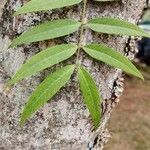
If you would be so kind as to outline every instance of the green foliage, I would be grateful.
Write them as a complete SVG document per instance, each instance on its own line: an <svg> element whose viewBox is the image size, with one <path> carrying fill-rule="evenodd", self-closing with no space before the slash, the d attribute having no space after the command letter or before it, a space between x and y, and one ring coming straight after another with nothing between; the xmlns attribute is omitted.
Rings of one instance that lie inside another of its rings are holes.
<svg viewBox="0 0 150 150"><path fill-rule="evenodd" d="M79 68L78 77L79 78L80 88L83 94L85 102L87 106L92 117L95 128L97 128L99 126L101 113L100 108L100 102L101 98L100 98L98 90L96 85L94 81L88 72L83 68Z"/></svg>
<svg viewBox="0 0 150 150"><path fill-rule="evenodd" d="M33 93L30 98L24 109L24 110L21 116L21 124L22 124L35 112L42 106L43 106L45 102L46 102L56 94L60 89L61 88L67 83L71 76L74 70L75 65L69 65L71 66L67 66L59 70L58 70L52 74L47 77L37 88Z"/></svg>
<svg viewBox="0 0 150 150"><path fill-rule="evenodd" d="M116 51L115 50L110 48L103 44L99 45L100 44L92 44L88 45L84 47L83 46L84 51L92 57L98 60L115 67L119 68L128 73L136 76L142 79L143 79L143 76L142 75L132 63L124 56L120 53Z"/></svg>
<svg viewBox="0 0 150 150"><path fill-rule="evenodd" d="M32 28L27 31L17 38L12 41L11 47L16 47L14 46L20 45L24 43L28 43L40 41L50 39L56 38L67 35L74 32L79 28L81 24L78 22L74 20L70 19L64 19L60 20L56 20L48 22L45 23Z"/></svg>
<svg viewBox="0 0 150 150"><path fill-rule="evenodd" d="M76 51L77 50L77 46L72 44L61 44L63 45L58 45L47 49L37 54L29 59L21 68L10 81L9 84L13 84L24 78L34 74L44 69L52 66L59 63L60 62L65 60L72 56Z"/></svg>
<svg viewBox="0 0 150 150"><path fill-rule="evenodd" d="M58 8L63 8L61 7L69 6L80 3L83 0L42 0L44 1L38 0L32 0L18 10L14 15L16 15L32 12L47 10L50 10Z"/></svg>
<svg viewBox="0 0 150 150"><path fill-rule="evenodd" d="M30 98L23 111L21 118L21 124L24 124L27 119L40 108L60 90L60 88L64 86L70 78L73 73L75 68L78 72L78 75L80 86L81 91L94 123L95 129L98 127L101 119L101 109L100 105L101 101L98 90L95 83L90 75L81 65L78 60L80 52L80 50L83 50L89 55L95 59L102 61L110 65L121 69L126 72L141 78L143 79L142 75L130 61L125 57L118 52L102 44L91 44L84 46L82 43L84 35L84 31L83 28L89 28L97 32L111 34L124 35L143 36L148 37L150 36L137 26L122 20L110 18L97 18L89 20L85 25L84 21L86 16L86 8L87 0L83 0L83 11L81 20L81 23L75 20L67 19L56 20L39 25L30 29L18 37L19 38L14 39L11 45L12 47L16 47L18 45L61 37L62 36L68 35L76 31L80 31L80 42L75 45L71 44L64 44L55 46L47 49L39 53L32 57L27 61L10 81L8 85L11 85L46 68L50 67L71 57L77 50L77 55L76 64L65 67L53 73L46 78L37 88L33 93ZM41 2L41 0L32 0L19 9L15 14L16 15L30 12L34 12L44 10L49 10L69 6L80 3L82 0L45 0ZM110 0L96 0L101 2L106 1L112 1Z"/></svg>
<svg viewBox="0 0 150 150"><path fill-rule="evenodd" d="M104 17L102 18L98 18L92 19L88 22L87 26L93 30L94 31L102 33L112 34L121 35L138 36L150 37L150 35L148 34L136 25L132 24L122 20L112 18Z"/></svg>

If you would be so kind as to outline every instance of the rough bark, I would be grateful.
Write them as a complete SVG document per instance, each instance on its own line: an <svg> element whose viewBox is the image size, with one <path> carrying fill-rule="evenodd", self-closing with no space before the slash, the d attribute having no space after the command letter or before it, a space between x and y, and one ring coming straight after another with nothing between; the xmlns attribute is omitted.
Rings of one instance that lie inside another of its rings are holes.
<svg viewBox="0 0 150 150"><path fill-rule="evenodd" d="M20 113L28 98L31 93L47 74L53 71L57 67L64 65L64 63L60 64L51 69L47 69L42 73L40 73L33 77L22 81L10 90L4 90L3 86L18 69L23 64L26 59L48 46L58 43L71 42L76 42L78 39L78 33L76 33L70 37L61 38L56 40L52 40L45 42L41 42L12 49L8 47L12 39L13 38L24 31L29 27L37 24L46 20L69 17L70 18L80 19L82 4L68 8L41 13L35 13L13 18L12 14L14 10L21 6L27 0L9 0L5 1L0 2L1 15L0 32L0 104L2 112L1 117L1 135L0 139L1 145L0 149L7 150L18 150L22 149L27 150L79 150L77 149L84 150L84 149L93 150L103 149L104 145L108 140L110 136L108 130L105 128L113 109L118 102L118 100L123 90L123 79L121 71L117 69L114 69L102 63L96 62L83 54L80 57L82 64L87 67L92 74L102 94L103 101L102 105L103 113L103 117L99 129L96 131L92 131L92 124L90 120L89 114L83 102L79 91L76 77L74 76L70 82L54 97L52 101L46 104L33 118L29 120L23 128L20 128L19 121ZM118 17L129 21L133 23L137 23L146 4L146 0L121 0L116 2L100 3L94 2L94 0L89 0L88 7L87 18L92 18L96 16L107 16ZM135 49L131 53L128 43L128 37L123 37L92 34L94 33L87 29L85 42L107 43L108 45L117 49L121 52L131 56L135 53ZM73 58L65 62L67 64L75 61Z"/></svg>

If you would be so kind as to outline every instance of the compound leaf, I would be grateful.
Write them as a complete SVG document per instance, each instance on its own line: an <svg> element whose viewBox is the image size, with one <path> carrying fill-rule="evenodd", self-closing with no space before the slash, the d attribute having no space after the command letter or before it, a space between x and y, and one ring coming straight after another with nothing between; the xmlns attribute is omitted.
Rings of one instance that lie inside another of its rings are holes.
<svg viewBox="0 0 150 150"><path fill-rule="evenodd" d="M143 30L139 27L138 26L128 22L121 20L112 18L104 17L102 18L91 19L88 23L87 26L93 30L94 31L102 33L111 34L123 35L134 36L139 36L150 37L150 35Z"/></svg>
<svg viewBox="0 0 150 150"><path fill-rule="evenodd" d="M98 90L94 81L89 73L83 68L79 68L78 76L80 85L80 88L84 98L84 100L88 108L92 118L95 128L96 129L99 125L101 117L101 111L100 104L101 98L100 98Z"/></svg>
<svg viewBox="0 0 150 150"><path fill-rule="evenodd" d="M69 65L65 67L59 70L58 70L47 77L37 88L33 93L29 99L29 100L25 106L25 107L21 116L21 122L20 120L21 125L23 125L29 117L45 104L45 103L55 95L68 81L73 73L75 65Z"/></svg>
<svg viewBox="0 0 150 150"><path fill-rule="evenodd" d="M15 83L24 78L28 76L33 75L38 72L44 69L52 66L62 61L67 59L73 55L76 51L78 47L76 45L70 44L61 44L63 45L59 45L46 49L32 57L28 60L27 61L15 75L10 81L8 84L10 85Z"/></svg>
<svg viewBox="0 0 150 150"><path fill-rule="evenodd" d="M32 0L26 4L22 7L16 12L15 13L14 15L16 16L17 15L26 13L31 12L41 11L46 10L51 10L53 9L60 8L64 7L69 6L80 3L83 0L41 0L43 1L39 0Z"/></svg>
<svg viewBox="0 0 150 150"><path fill-rule="evenodd" d="M45 40L56 38L70 34L74 32L79 28L81 24L78 22L74 20L70 19L59 19L61 20L56 20L48 22L42 24L32 28L25 32L17 38L12 41L11 47L16 47L18 45L22 45L20 44L35 42Z"/></svg>
<svg viewBox="0 0 150 150"><path fill-rule="evenodd" d="M84 47L83 46L84 51L92 57L98 60L110 65L114 67L116 67L123 70L124 71L128 73L136 76L142 79L143 79L143 76L142 75L138 70L131 62L131 61L124 56L120 53L116 51L115 50L110 48L105 45L101 44L100 45L98 44L92 44L88 45Z"/></svg>

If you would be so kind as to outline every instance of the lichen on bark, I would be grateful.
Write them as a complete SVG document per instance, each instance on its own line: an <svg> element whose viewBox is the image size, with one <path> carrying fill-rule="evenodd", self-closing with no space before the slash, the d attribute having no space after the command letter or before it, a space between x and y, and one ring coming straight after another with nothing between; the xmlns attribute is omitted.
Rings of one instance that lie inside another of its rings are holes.
<svg viewBox="0 0 150 150"><path fill-rule="evenodd" d="M46 47L54 45L57 43L77 42L79 36L78 32L70 36L58 39L22 46L15 49L7 48L13 38L24 31L31 26L47 20L62 18L73 18L79 20L81 15L82 3L77 6L40 13L36 13L28 14L13 18L12 15L15 10L27 1L25 0L7 0L1 11L2 16L0 26L0 46L1 44L0 53L0 98L2 114L1 117L1 132L2 134L0 138L1 143L1 148L5 150L13 149L16 150L22 149L29 150L35 149L40 150L71 150L86 149L91 150L102 149L110 136L106 126L107 123L110 118L111 112L116 104L123 90L123 80L121 71L117 69L114 69L102 63L96 62L89 58L86 54L81 53L80 60L83 65L89 70L96 81L98 87L102 94L103 101L102 106L103 112L103 116L100 127L97 131L92 131L92 124L90 120L89 113L84 104L78 88L77 80L75 76L72 79L53 99L52 101L48 103L41 109L36 114L33 118L29 120L22 129L19 125L19 119L21 111L31 93L42 80L57 67L74 62L74 58L64 62L33 77L22 81L16 85L9 91L3 90L3 86L25 61L25 60ZM138 20L139 20L146 2L145 0L125 0L113 2L100 3L89 0L88 3L88 10L86 15L88 19L98 16L108 16L121 18L136 24ZM87 43L91 42L104 43L113 47L123 53L125 53L126 42L128 42L128 37L123 37L95 34L89 30L86 30L85 42Z"/></svg>

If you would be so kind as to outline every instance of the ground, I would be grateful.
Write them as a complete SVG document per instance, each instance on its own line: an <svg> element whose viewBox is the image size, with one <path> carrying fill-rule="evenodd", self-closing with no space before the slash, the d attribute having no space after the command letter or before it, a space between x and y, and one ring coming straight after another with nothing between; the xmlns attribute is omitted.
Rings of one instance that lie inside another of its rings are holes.
<svg viewBox="0 0 150 150"><path fill-rule="evenodd" d="M112 116L109 124L109 128L112 134L112 138L106 147L105 150L149 150L150 148L150 67L144 67L143 72L143 73L145 77L145 81L144 82L140 80L133 78L128 77L126 78L124 95L122 96L121 101L118 105Z"/></svg>

